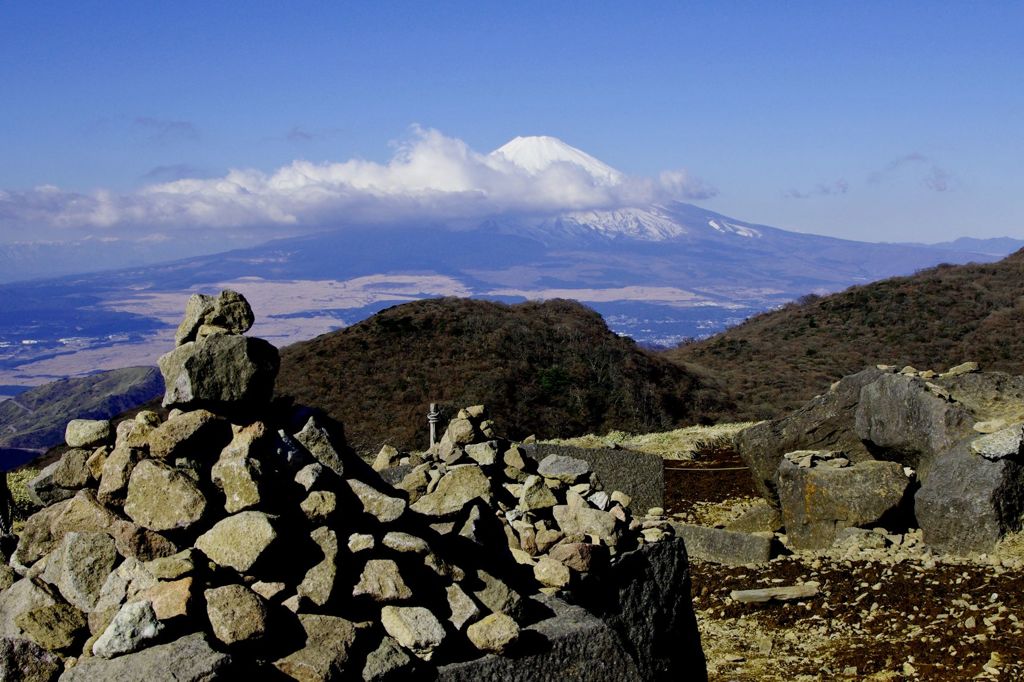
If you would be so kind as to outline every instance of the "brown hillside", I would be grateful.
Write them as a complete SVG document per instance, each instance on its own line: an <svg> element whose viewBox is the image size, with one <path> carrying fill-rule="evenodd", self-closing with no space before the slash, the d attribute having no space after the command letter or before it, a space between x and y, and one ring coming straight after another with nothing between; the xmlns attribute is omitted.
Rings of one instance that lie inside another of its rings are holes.
<svg viewBox="0 0 1024 682"><path fill-rule="evenodd" d="M637 348L632 340L614 335L597 313L577 303L563 300L512 305L474 300L447 298L418 301L389 308L351 327L284 348L277 393L322 410L344 423L348 439L358 451L373 452L385 442L404 449L424 448L428 437L425 416L431 401L449 411L469 404L486 403L502 434L519 439L532 433L546 437L563 437L619 429L637 432L672 428L713 418L720 411L720 392L674 364Z"/></svg>
<svg viewBox="0 0 1024 682"><path fill-rule="evenodd" d="M1024 249L995 264L941 265L915 274L856 287L825 297L810 296L772 312L763 314L707 340L684 345L663 354L688 369L713 374L730 387L737 408L732 417L748 419L780 416L828 387L832 381L873 364L913 365L919 369L940 369L973 359L985 369L1024 374Z"/></svg>

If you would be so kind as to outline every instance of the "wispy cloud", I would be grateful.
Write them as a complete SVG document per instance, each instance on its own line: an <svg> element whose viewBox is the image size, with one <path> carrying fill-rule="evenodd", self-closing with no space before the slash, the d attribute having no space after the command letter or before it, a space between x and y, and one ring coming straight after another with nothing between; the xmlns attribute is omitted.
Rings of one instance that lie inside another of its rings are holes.
<svg viewBox="0 0 1024 682"><path fill-rule="evenodd" d="M144 229L150 231L192 227L261 227L288 226L302 230L359 223L383 224L401 221L475 220L491 216L517 214L542 215L573 210L614 209L671 200L708 198L717 191L685 171L667 171L654 178L617 176L614 182L597 177L577 163L556 162L539 169L524 167L499 154L485 154L472 150L466 143L433 130L414 128L410 138L397 146L393 157L385 164L356 159L340 162L319 163L297 160L270 173L249 169L235 169L218 178L186 177L148 185L130 194L117 194L104 190L88 193L71 192L47 185L26 192L0 191L0 223ZM171 166L151 171L158 174L184 170ZM154 126L162 131L179 128Z"/></svg>
<svg viewBox="0 0 1024 682"><path fill-rule="evenodd" d="M290 142L308 142L313 140L317 135L298 126L293 126L286 136L286 139Z"/></svg>
<svg viewBox="0 0 1024 682"><path fill-rule="evenodd" d="M783 191L783 198L803 199L839 195L845 195L849 190L849 182L842 178L830 183L819 183L812 188L807 190L800 190L793 188Z"/></svg>
<svg viewBox="0 0 1024 682"><path fill-rule="evenodd" d="M908 169L915 169L915 173L920 173L919 180L925 187L933 191L940 192L952 191L957 182L952 172L941 166L932 158L918 152L914 152L889 161L881 168L868 175L868 182L872 184L881 184L889 178Z"/></svg>
<svg viewBox="0 0 1024 682"><path fill-rule="evenodd" d="M199 175L202 172L198 168L189 164L172 164L157 166L151 169L140 177L144 180L164 182L178 180Z"/></svg>
<svg viewBox="0 0 1024 682"><path fill-rule="evenodd" d="M158 142L167 142L179 140L197 141L201 135L196 125L190 121L174 120L144 116L134 118L133 124L136 128L145 132L150 140Z"/></svg>

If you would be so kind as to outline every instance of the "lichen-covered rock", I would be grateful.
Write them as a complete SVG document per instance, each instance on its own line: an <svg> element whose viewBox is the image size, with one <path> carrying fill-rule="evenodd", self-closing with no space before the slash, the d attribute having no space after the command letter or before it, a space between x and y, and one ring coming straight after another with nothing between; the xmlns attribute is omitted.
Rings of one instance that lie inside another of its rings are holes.
<svg viewBox="0 0 1024 682"><path fill-rule="evenodd" d="M272 399L274 384L280 362L278 351L274 346L262 339L241 336L219 335L185 343L161 357L158 362L165 381L166 390L163 404L167 406L224 408L232 409L266 404Z"/></svg>
<svg viewBox="0 0 1024 682"><path fill-rule="evenodd" d="M340 676L344 671L349 660L350 651L356 641L356 628L352 622L340 617L325 615L299 614L298 618L306 634L306 643L304 647L275 662L274 666L283 673L294 679L304 682L326 682Z"/></svg>
<svg viewBox="0 0 1024 682"><path fill-rule="evenodd" d="M522 485L522 489L519 496L519 507L524 511L536 511L550 508L558 504L558 500L545 483L542 477L535 475L529 475Z"/></svg>
<svg viewBox="0 0 1024 682"><path fill-rule="evenodd" d="M196 409L171 416L151 432L148 438L150 456L159 459L172 461L180 457L202 460L212 460L231 439L231 431L228 423L208 410Z"/></svg>
<svg viewBox="0 0 1024 682"><path fill-rule="evenodd" d="M434 491L420 497L410 508L417 513L433 516L445 516L457 513L473 500L478 499L489 502L491 498L491 483L479 466L467 465L454 467L440 479Z"/></svg>
<svg viewBox="0 0 1024 682"><path fill-rule="evenodd" d="M92 477L88 462L93 453L89 450L78 448L72 448L64 453L53 471L52 480L55 485L65 489L76 490L86 487L90 482Z"/></svg>
<svg viewBox="0 0 1024 682"><path fill-rule="evenodd" d="M311 535L312 540L316 542L323 554L323 559L308 570L303 579L297 588L297 594L308 599L318 606L322 606L328 603L334 594L337 586L337 575L338 571L337 560L339 547L337 537L335 532L326 527L319 527Z"/></svg>
<svg viewBox="0 0 1024 682"><path fill-rule="evenodd" d="M430 660L435 650L445 639L444 627L428 609L417 606L404 607L387 605L381 611L381 623L387 633L404 647L423 660Z"/></svg>
<svg viewBox="0 0 1024 682"><path fill-rule="evenodd" d="M466 628L467 636L476 648L484 652L502 653L509 649L520 637L520 629L515 620L505 614L493 613Z"/></svg>
<svg viewBox="0 0 1024 682"><path fill-rule="evenodd" d="M195 546L218 565L231 567L240 572L247 572L266 552L277 536L272 517L264 512L244 511L223 519L196 540Z"/></svg>
<svg viewBox="0 0 1024 682"><path fill-rule="evenodd" d="M171 467L148 458L139 463L134 469L130 479L124 511L138 525L156 531L162 531L189 527L199 521L206 511L207 500L196 484L187 476Z"/></svg>
<svg viewBox="0 0 1024 682"><path fill-rule="evenodd" d="M457 630L462 630L469 623L476 621L481 616L481 610L475 601L457 584L452 584L445 589L450 612L449 620Z"/></svg>
<svg viewBox="0 0 1024 682"><path fill-rule="evenodd" d="M867 461L841 468L825 465L803 468L785 459L779 464L777 485L783 520L791 547L802 549L823 549L833 544L837 531L847 527L860 527L876 523L887 514L897 513L911 482L898 462Z"/></svg>
<svg viewBox="0 0 1024 682"><path fill-rule="evenodd" d="M235 584L206 590L205 595L208 618L214 635L222 642L229 645L259 639L267 633L267 608L262 598L246 586Z"/></svg>
<svg viewBox="0 0 1024 682"><path fill-rule="evenodd" d="M345 482L358 499L364 511L373 516L382 523L389 523L397 520L404 512L407 504L404 499L388 495L367 484L355 479L349 478Z"/></svg>
<svg viewBox="0 0 1024 682"><path fill-rule="evenodd" d="M17 624L16 620L19 615L31 610L56 604L57 600L48 587L40 584L28 578L23 578L14 583L11 587L0 593L0 637L19 637L24 635L24 631Z"/></svg>
<svg viewBox="0 0 1024 682"><path fill-rule="evenodd" d="M386 680L394 680L407 675L411 670L414 661L402 648L395 639L385 636L378 647L367 655L362 672L362 677L365 682L374 682Z"/></svg>
<svg viewBox="0 0 1024 682"><path fill-rule="evenodd" d="M44 574L44 579L57 587L61 594L68 602L84 612L91 612L99 598L102 586L113 569L118 558L114 541L107 533L93 532L69 532L63 538L60 545L50 554Z"/></svg>
<svg viewBox="0 0 1024 682"><path fill-rule="evenodd" d="M65 443L72 448L94 448L113 439L114 434L110 420L72 419L68 423L65 430Z"/></svg>
<svg viewBox="0 0 1024 682"><path fill-rule="evenodd" d="M52 651L70 650L81 639L86 630L87 621L85 615L77 609L67 604L55 604L26 611L17 616L16 623L24 632L26 637L45 649Z"/></svg>
<svg viewBox="0 0 1024 682"><path fill-rule="evenodd" d="M323 466L329 469L339 476L345 476L345 464L342 452L338 451L327 429L318 423L315 417L311 415L301 430L294 435L295 439Z"/></svg>
<svg viewBox="0 0 1024 682"><path fill-rule="evenodd" d="M93 645L92 651L94 655L105 659L135 651L144 646L146 642L155 639L163 629L163 625L157 618L151 602L146 601L136 601L124 605Z"/></svg>
<svg viewBox="0 0 1024 682"><path fill-rule="evenodd" d="M217 328L226 334L237 335L243 334L250 329L255 319L250 305L242 295L232 290L224 290L216 297L198 293L191 296L186 305L185 315L175 334L175 345L180 346L199 337L201 327Z"/></svg>
<svg viewBox="0 0 1024 682"><path fill-rule="evenodd" d="M611 513L584 506L558 505L551 509L555 520L562 532L568 535L592 535L598 538L606 545L613 546L617 545L619 534L616 523L616 519Z"/></svg>
<svg viewBox="0 0 1024 682"><path fill-rule="evenodd" d="M413 596L413 592L403 580L397 563L388 559L370 559L365 565L358 582L351 593L355 597L365 596L375 601L383 603L387 603L407 600Z"/></svg>

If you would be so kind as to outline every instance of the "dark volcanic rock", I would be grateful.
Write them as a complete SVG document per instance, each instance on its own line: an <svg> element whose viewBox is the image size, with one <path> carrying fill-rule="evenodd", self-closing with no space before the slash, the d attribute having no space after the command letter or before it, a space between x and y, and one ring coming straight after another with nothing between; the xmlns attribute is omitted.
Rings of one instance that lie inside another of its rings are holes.
<svg viewBox="0 0 1024 682"><path fill-rule="evenodd" d="M917 469L921 478L926 479L934 457L968 434L974 421L966 407L933 392L924 380L900 374L888 374L867 385L861 390L859 403L856 409L856 433L879 459L896 461Z"/></svg>
<svg viewBox="0 0 1024 682"><path fill-rule="evenodd" d="M750 468L758 491L771 503L777 506L778 500L775 485L776 472L785 453L800 450L830 450L841 451L854 462L872 458L855 431L855 414L863 387L888 374L873 367L841 379L827 393L817 396L792 413L780 419L757 424L741 432L736 440L740 456Z"/></svg>
<svg viewBox="0 0 1024 682"><path fill-rule="evenodd" d="M991 551L997 542L1006 532L1019 529L1024 508L1024 466L1018 457L1008 457L991 461L971 451L970 440L965 440L935 458L929 476L915 496L915 514L927 544L958 553Z"/></svg>

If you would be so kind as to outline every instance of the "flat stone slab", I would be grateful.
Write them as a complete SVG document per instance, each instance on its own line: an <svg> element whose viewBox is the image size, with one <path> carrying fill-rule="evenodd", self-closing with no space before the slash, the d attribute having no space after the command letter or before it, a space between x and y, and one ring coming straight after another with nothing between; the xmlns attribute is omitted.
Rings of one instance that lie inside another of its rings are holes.
<svg viewBox="0 0 1024 682"><path fill-rule="evenodd" d="M730 592L730 598L743 603L763 603L775 601L779 602L790 601L797 601L817 596L820 585L816 582L810 582L805 584L789 586L743 590L734 590Z"/></svg>
<svg viewBox="0 0 1024 682"><path fill-rule="evenodd" d="M632 498L631 509L642 512L650 508L664 506L663 460L660 456L624 449L600 448L584 448L547 444L519 445L520 451L539 462L550 455L560 455L587 461L606 491L620 490Z"/></svg>
<svg viewBox="0 0 1024 682"><path fill-rule="evenodd" d="M771 560L773 539L746 533L694 525L672 523L677 536L683 539L689 557L729 565L740 565L762 563Z"/></svg>

